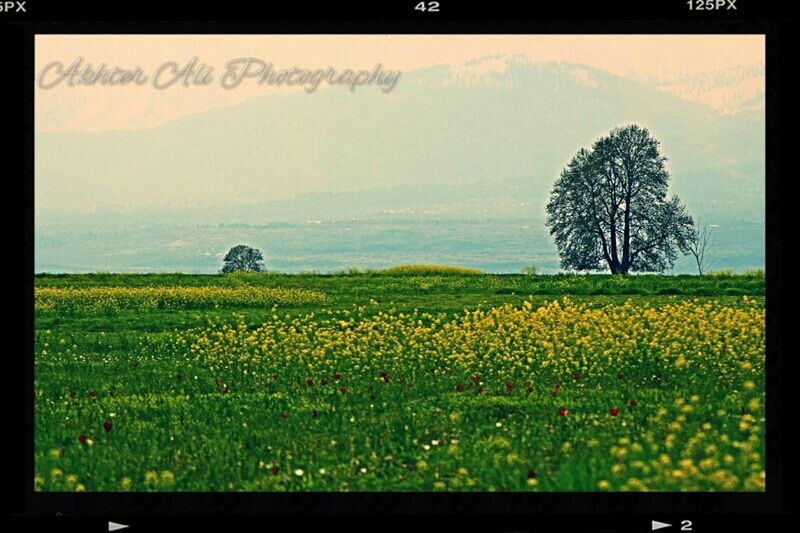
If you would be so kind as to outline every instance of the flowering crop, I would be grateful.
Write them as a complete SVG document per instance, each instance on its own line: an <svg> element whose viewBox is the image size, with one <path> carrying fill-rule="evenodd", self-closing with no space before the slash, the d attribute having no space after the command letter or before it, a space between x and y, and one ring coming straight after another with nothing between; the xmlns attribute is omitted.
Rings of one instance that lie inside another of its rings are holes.
<svg viewBox="0 0 800 533"><path fill-rule="evenodd" d="M258 306L315 304L324 303L327 299L326 295L318 291L302 289L274 288L255 286L231 287L121 287L109 286L80 288L42 287L35 289L35 310L40 311L58 312L71 311L100 311L129 309L140 310L173 309L192 309L219 306L254 307Z"/></svg>
<svg viewBox="0 0 800 533"><path fill-rule="evenodd" d="M527 301L461 311L399 310L390 304L328 308L321 292L318 308L296 312L269 310L257 323L243 314L217 313L203 326L171 329L153 336L120 337L111 344L103 332L36 330L36 490L269 490L317 490L764 491L764 414L765 319L763 301L671 298L656 301L641 297L619 302L556 300L540 306ZM106 308L91 303L53 303L91 310Z"/></svg>

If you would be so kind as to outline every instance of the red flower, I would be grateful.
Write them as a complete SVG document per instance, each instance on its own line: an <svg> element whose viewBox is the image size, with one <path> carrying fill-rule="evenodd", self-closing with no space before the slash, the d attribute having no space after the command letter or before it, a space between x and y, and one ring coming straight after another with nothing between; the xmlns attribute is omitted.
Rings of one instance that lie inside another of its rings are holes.
<svg viewBox="0 0 800 533"><path fill-rule="evenodd" d="M112 422L108 422L108 421L103 424L103 427L106 432L110 432L113 426Z"/></svg>
<svg viewBox="0 0 800 533"><path fill-rule="evenodd" d="M573 376L575 380L580 380L581 378L581 374L579 372L575 372Z"/></svg>
<svg viewBox="0 0 800 533"><path fill-rule="evenodd" d="M617 373L617 378L620 379L624 379L625 375L623 373L619 373L618 375Z"/></svg>
<svg viewBox="0 0 800 533"><path fill-rule="evenodd" d="M290 416L289 415L288 411L284 411L281 413L281 417L284 419L286 419Z"/></svg>
<svg viewBox="0 0 800 533"><path fill-rule="evenodd" d="M279 467L277 466L272 466L271 468L271 472L274 476L275 475L279 472Z"/></svg>
<svg viewBox="0 0 800 533"><path fill-rule="evenodd" d="M619 413L619 408L615 407L614 407L610 409L610 412L611 416L617 416Z"/></svg>
<svg viewBox="0 0 800 533"><path fill-rule="evenodd" d="M229 389L227 385L225 385L222 392L224 393L222 394L225 394L229 392Z"/></svg>
<svg viewBox="0 0 800 533"><path fill-rule="evenodd" d="M97 392L93 390L88 392L89 396L94 398L95 397L97 396Z"/></svg>
<svg viewBox="0 0 800 533"><path fill-rule="evenodd" d="M568 410L566 409L560 409L559 411L559 415L565 417L567 416L568 412Z"/></svg>
<svg viewBox="0 0 800 533"><path fill-rule="evenodd" d="M323 385L327 385L328 384L328 380L323 378L321 381L322 386Z"/></svg>
<svg viewBox="0 0 800 533"><path fill-rule="evenodd" d="M560 383L556 383L554 386L554 389L558 389L562 386L561 385Z"/></svg>
<svg viewBox="0 0 800 533"><path fill-rule="evenodd" d="M308 378L306 381L307 385L309 386L313 386L314 382L312 378Z"/></svg>
<svg viewBox="0 0 800 533"><path fill-rule="evenodd" d="M87 435L83 434L81 434L78 438L79 443L83 444L88 439Z"/></svg>
<svg viewBox="0 0 800 533"><path fill-rule="evenodd" d="M471 377L471 381L476 382L478 382L480 378L479 377L478 375L472 375Z"/></svg>
<svg viewBox="0 0 800 533"><path fill-rule="evenodd" d="M550 391L550 395L553 397L556 397L558 393L557 394L557 390L554 389Z"/></svg>
<svg viewBox="0 0 800 533"><path fill-rule="evenodd" d="M638 403L636 399L631 399L629 403L631 404L629 405L636 407Z"/></svg>
<svg viewBox="0 0 800 533"><path fill-rule="evenodd" d="M337 372L333 374L333 376L335 380L339 380L342 376L341 373Z"/></svg>
<svg viewBox="0 0 800 533"><path fill-rule="evenodd" d="M456 389L458 392L462 392L464 390L464 386L460 384L459 383L456 387Z"/></svg>
<svg viewBox="0 0 800 533"><path fill-rule="evenodd" d="M216 378L214 382L216 386L220 386L222 384L221 380L217 379Z"/></svg>
<svg viewBox="0 0 800 533"><path fill-rule="evenodd" d="M342 394L345 394L347 391L347 387L345 386L343 386L339 389Z"/></svg>
<svg viewBox="0 0 800 533"><path fill-rule="evenodd" d="M513 383L510 381L506 383L506 387L509 394L512 393L513 389Z"/></svg>

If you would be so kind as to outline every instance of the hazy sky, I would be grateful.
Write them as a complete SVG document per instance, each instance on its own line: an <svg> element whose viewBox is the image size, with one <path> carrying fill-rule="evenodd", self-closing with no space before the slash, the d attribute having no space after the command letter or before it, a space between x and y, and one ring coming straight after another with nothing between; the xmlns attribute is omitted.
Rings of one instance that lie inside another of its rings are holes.
<svg viewBox="0 0 800 533"><path fill-rule="evenodd" d="M256 57L274 65L275 69L294 67L312 69L370 69L380 62L386 69L405 71L437 64L459 65L471 59L498 54L522 54L535 61L574 62L609 71L614 74L639 80L714 107L730 100L734 90L749 94L763 89L763 76L748 79L749 86L722 87L719 91L697 91L686 85L686 79L734 68L764 68L764 37L759 35L391 35L41 35L36 38L36 75L53 60L68 65L79 57L95 66L101 63L128 69L138 66L148 73L164 62L175 61L181 66L194 56L221 74L227 61L242 57ZM69 87L63 84L48 90L36 89L36 131L103 131L151 128L178 117L218 107L232 105L262 94L301 89L252 84L226 90L216 83L200 87L173 87L160 91L147 84L139 86L85 86Z"/></svg>

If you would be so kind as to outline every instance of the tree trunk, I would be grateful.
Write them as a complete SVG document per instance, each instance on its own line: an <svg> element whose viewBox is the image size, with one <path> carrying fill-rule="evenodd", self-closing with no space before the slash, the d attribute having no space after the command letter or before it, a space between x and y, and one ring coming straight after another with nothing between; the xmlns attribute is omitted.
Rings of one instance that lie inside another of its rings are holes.
<svg viewBox="0 0 800 533"><path fill-rule="evenodd" d="M612 275L628 275L629 267L620 263L619 261L613 261L613 260L608 263L609 265L609 269Z"/></svg>

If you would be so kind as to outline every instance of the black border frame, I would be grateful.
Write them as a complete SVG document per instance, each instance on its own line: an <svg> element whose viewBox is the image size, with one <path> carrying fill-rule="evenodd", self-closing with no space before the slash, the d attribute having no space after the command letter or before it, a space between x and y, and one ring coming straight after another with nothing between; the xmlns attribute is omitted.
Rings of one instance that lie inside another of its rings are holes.
<svg viewBox="0 0 800 533"><path fill-rule="evenodd" d="M783 422L788 422L781 398L789 389L790 361L781 355L782 277L781 232L787 211L781 208L781 168L788 168L788 104L780 95L788 89L789 44L793 25L786 19L761 20L679 19L658 17L649 20L599 19L586 12L581 20L525 20L527 11L516 20L480 21L481 12L463 11L466 15L423 21L413 13L398 21L353 17L348 21L337 20L323 8L327 20L302 20L304 6L297 6L294 20L285 14L283 21L151 22L86 21L42 22L9 19L0 36L3 51L23 47L24 54L3 57L6 69L22 75L10 85L12 102L22 102L6 108L5 121L15 145L10 152L18 171L11 175L10 203L21 211L14 225L22 241L19 279L24 301L18 332L26 358L20 362L26 380L22 385L26 409L20 409L24 447L18 463L23 490L15 494L14 507L18 516L65 517L56 521L60 529L68 524L68 516L92 517L95 521L108 516L128 517L135 523L148 524L148 529L162 525L174 530L193 516L202 515L202 522L228 524L231 516L258 518L261 525L269 517L291 519L310 514L345 517L355 513L363 516L396 515L412 518L431 512L467 521L475 527L486 519L486 529L502 515L509 515L515 528L543 530L544 521L561 521L556 530L563 529L567 523L588 525L614 519L614 530L645 530L651 518L669 522L681 516L694 519L696 531L700 523L763 527L767 516L789 518L789 483L783 483L793 459L784 442ZM33 359L26 356L33 352L33 151L34 35L51 34L157 33L178 34L316 33L347 34L351 33L554 34L606 33L621 34L761 33L766 35L766 137L767 404L766 493L321 493L33 493ZM395 518L378 526L384 529L407 527L407 521ZM19 124L26 130L19 136Z"/></svg>

